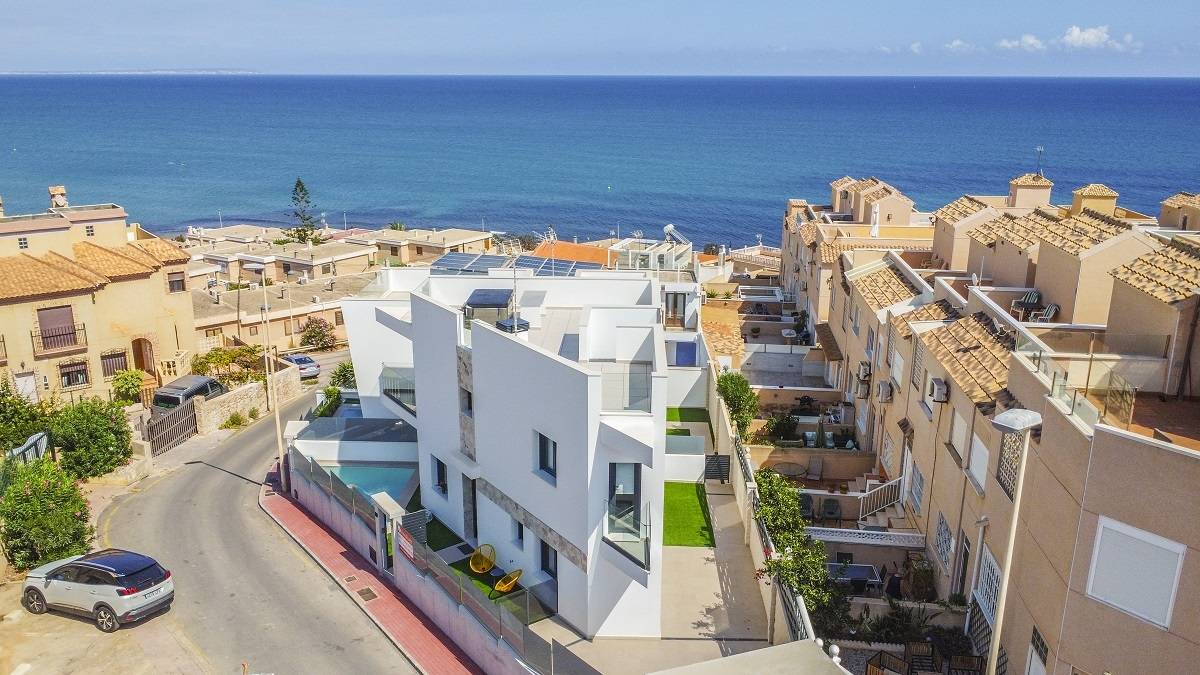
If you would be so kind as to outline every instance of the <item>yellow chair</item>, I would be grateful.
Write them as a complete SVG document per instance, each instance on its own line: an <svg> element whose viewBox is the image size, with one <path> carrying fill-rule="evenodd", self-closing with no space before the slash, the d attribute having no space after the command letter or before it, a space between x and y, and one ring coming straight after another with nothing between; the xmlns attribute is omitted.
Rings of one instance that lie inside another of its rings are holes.
<svg viewBox="0 0 1200 675"><path fill-rule="evenodd" d="M495 566L496 552L493 546L489 544L483 544L477 548L470 558L469 564L472 571L478 574L483 574L487 573Z"/></svg>
<svg viewBox="0 0 1200 675"><path fill-rule="evenodd" d="M518 569L507 574L498 580L494 587L494 591L501 593L506 593L512 590L516 587L518 581L522 574L522 570Z"/></svg>

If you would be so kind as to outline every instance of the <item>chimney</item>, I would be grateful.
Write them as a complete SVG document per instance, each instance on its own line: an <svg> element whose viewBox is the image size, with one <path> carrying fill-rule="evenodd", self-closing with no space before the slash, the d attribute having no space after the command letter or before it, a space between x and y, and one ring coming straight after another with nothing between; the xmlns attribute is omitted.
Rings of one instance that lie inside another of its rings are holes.
<svg viewBox="0 0 1200 675"><path fill-rule="evenodd" d="M57 185L48 187L50 199L50 208L61 208L69 206L66 189L64 185Z"/></svg>
<svg viewBox="0 0 1200 675"><path fill-rule="evenodd" d="M1010 188L1007 206L1011 208L1035 208L1049 205L1051 201L1051 195L1053 183L1040 173L1028 173L1012 179L1009 184Z"/></svg>
<svg viewBox="0 0 1200 675"><path fill-rule="evenodd" d="M1070 212L1072 216L1078 215L1085 209L1089 209L1107 216L1114 216L1118 193L1104 184L1094 183L1080 187L1073 192L1073 200Z"/></svg>

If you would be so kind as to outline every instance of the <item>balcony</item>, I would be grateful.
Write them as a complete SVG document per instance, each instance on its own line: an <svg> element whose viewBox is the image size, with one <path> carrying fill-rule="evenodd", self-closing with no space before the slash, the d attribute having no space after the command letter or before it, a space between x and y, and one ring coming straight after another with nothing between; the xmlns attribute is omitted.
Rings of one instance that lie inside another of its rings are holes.
<svg viewBox="0 0 1200 675"><path fill-rule="evenodd" d="M639 510L636 505L606 501L606 509L604 541L644 569L650 570L650 546L651 528L648 520L644 521L638 518ZM641 509L641 513L649 513L649 503Z"/></svg>
<svg viewBox="0 0 1200 675"><path fill-rule="evenodd" d="M41 331L32 331L31 336L34 354L38 358L62 355L86 351L87 347L86 331L83 323L48 329Z"/></svg>
<svg viewBox="0 0 1200 675"><path fill-rule="evenodd" d="M380 389L382 394L411 414L416 416L415 379L415 369L411 367L383 367L380 378Z"/></svg>
<svg viewBox="0 0 1200 675"><path fill-rule="evenodd" d="M635 362L592 362L588 364L601 371L602 385L602 410L606 412L614 411L627 412L643 412L647 413L651 411L652 378L652 364Z"/></svg>

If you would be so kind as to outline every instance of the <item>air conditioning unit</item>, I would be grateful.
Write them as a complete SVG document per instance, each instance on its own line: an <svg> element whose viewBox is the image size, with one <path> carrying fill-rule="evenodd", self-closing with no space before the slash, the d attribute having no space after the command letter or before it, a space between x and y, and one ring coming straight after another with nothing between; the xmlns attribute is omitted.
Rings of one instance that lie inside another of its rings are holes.
<svg viewBox="0 0 1200 675"><path fill-rule="evenodd" d="M297 283L303 285L301 284L306 284L308 281L308 277L306 273L304 273L298 278Z"/></svg>
<svg viewBox="0 0 1200 675"><path fill-rule="evenodd" d="M871 363L868 361L860 361L858 365L857 378L861 381L865 381L871 379Z"/></svg>
<svg viewBox="0 0 1200 675"><path fill-rule="evenodd" d="M886 403L892 401L893 391L891 382L885 382L887 381L877 383L876 388L877 396L877 400L882 403Z"/></svg>
<svg viewBox="0 0 1200 675"><path fill-rule="evenodd" d="M250 282L249 285L249 290L256 290L259 288L259 284L256 282Z"/></svg>
<svg viewBox="0 0 1200 675"><path fill-rule="evenodd" d="M934 402L943 403L948 401L948 386L946 382L940 378L933 378L930 383L930 388L929 395Z"/></svg>
<svg viewBox="0 0 1200 675"><path fill-rule="evenodd" d="M860 399L867 399L870 395L870 381L859 380L855 386L855 398Z"/></svg>

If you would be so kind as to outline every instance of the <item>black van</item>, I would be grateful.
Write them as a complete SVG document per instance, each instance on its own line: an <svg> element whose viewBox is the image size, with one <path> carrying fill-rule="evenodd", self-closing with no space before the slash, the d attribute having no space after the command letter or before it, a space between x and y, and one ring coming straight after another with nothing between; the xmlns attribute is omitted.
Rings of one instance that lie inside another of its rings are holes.
<svg viewBox="0 0 1200 675"><path fill-rule="evenodd" d="M216 397L227 391L220 382L210 377L197 375L186 375L156 390L152 403L152 411L161 414L177 407L193 397L204 396L209 399Z"/></svg>

